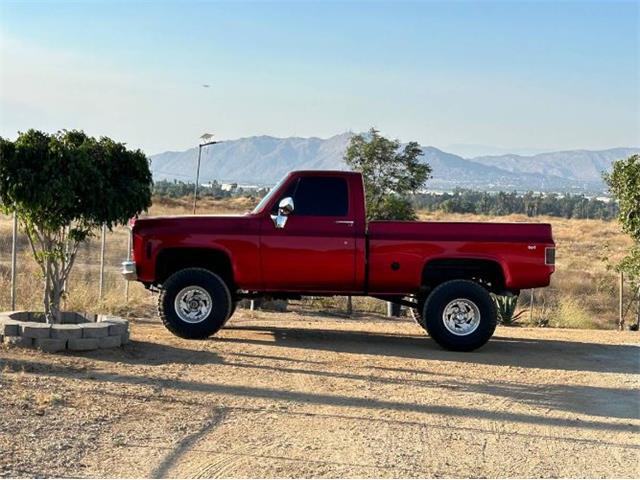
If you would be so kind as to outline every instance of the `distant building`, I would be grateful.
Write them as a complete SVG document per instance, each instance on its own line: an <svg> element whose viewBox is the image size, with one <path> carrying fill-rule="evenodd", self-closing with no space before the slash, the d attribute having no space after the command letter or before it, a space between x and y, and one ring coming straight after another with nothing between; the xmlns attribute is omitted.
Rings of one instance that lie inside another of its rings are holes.
<svg viewBox="0 0 640 480"><path fill-rule="evenodd" d="M222 184L221 185L221 189L224 191L232 192L236 190L238 188L238 184L236 183L224 183Z"/></svg>

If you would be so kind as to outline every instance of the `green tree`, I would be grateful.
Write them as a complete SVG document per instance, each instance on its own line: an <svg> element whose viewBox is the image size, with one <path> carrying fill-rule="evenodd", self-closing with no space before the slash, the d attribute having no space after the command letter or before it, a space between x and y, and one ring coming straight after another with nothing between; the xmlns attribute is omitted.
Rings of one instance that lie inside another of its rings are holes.
<svg viewBox="0 0 640 480"><path fill-rule="evenodd" d="M431 167L426 163L420 162L419 157L423 154L417 142L410 142L402 148L398 140L390 140L380 135L378 130L371 128L367 135L356 135L352 137L344 158L346 164L354 170L362 173L364 179L367 207L367 215L369 220L411 220L417 218L409 195L415 193L426 181L430 177Z"/></svg>
<svg viewBox="0 0 640 480"><path fill-rule="evenodd" d="M40 268L44 281L43 305L48 322L60 320L60 301L64 294L64 286L73 266L79 246L103 223L110 229L115 225L124 223L150 206L152 179L147 158L140 150L130 151L122 144L105 137L96 139L78 131L62 131L55 134L49 134L34 130L19 134L15 142L0 137L0 208L6 213L16 212L27 235L35 259Z"/></svg>
<svg viewBox="0 0 640 480"><path fill-rule="evenodd" d="M603 175L608 187L618 204L618 217L623 231L627 233L632 237L634 244L629 253L617 268L629 274L631 278L636 280L640 278L640 155L636 154L624 160L614 162L611 173Z"/></svg>

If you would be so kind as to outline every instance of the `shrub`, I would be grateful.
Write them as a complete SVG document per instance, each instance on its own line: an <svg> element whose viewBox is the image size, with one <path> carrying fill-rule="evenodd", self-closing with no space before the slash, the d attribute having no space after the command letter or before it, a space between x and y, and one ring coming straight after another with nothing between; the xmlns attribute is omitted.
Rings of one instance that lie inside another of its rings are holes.
<svg viewBox="0 0 640 480"><path fill-rule="evenodd" d="M598 324L584 308L580 299L574 297L564 296L559 299L555 309L551 312L549 324L552 327L565 328L588 329L598 328Z"/></svg>
<svg viewBox="0 0 640 480"><path fill-rule="evenodd" d="M492 297L496 306L499 323L503 325L515 325L521 317L527 310L521 310L516 313L517 304L518 300L518 296L508 296L492 295Z"/></svg>

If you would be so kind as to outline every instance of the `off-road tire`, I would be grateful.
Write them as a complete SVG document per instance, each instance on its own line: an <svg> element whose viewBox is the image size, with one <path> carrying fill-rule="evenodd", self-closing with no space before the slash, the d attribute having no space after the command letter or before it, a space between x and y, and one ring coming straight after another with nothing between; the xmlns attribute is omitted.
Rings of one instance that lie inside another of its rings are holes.
<svg viewBox="0 0 640 480"><path fill-rule="evenodd" d="M229 316L228 316L223 325L223 326L227 324L227 323L234 314L237 308L238 302L239 301L234 301L232 300Z"/></svg>
<svg viewBox="0 0 640 480"><path fill-rule="evenodd" d="M461 351L472 351L484 345L490 339L494 332L497 324L497 314L494 302L486 289L473 281L465 280L451 280L440 285L433 290L425 302L422 316L428 333L439 345L448 350ZM445 326L443 318L443 313L447 305L455 299L468 299L476 305L480 313L480 321L475 331L463 336L451 333Z"/></svg>
<svg viewBox="0 0 640 480"><path fill-rule="evenodd" d="M164 283L158 299L158 314L164 325L168 330L177 336L190 339L204 339L217 332L230 316L233 304L230 292L228 287L221 277L208 270L200 268L186 268L171 275ZM190 286L197 286L207 291L211 298L212 308L208 315L198 323L189 323L182 320L175 309L175 299L181 290Z"/></svg>

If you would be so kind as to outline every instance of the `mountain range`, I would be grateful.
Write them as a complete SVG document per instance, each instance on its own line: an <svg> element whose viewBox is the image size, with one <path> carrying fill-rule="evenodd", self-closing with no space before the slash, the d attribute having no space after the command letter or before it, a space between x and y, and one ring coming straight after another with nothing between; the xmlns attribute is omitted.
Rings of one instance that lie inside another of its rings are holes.
<svg viewBox="0 0 640 480"><path fill-rule="evenodd" d="M430 190L452 190L456 188L466 188L478 190L499 190L577 192L601 192L605 189L601 173L609 170L613 161L640 152L640 148L616 148L596 151L588 150L574 150L525 155L508 154L480 156L468 158L446 152L431 146L424 146L422 159L431 165L433 178L429 180L426 187ZM234 182L244 185L271 186L290 170L313 169L346 169L343 156L352 134L345 133L325 139L292 137L280 138L265 136L257 136L225 141L202 149L200 178L202 183L216 180L220 182ZM151 167L155 180L174 180L193 181L199 148L195 147L184 151L169 151L151 156Z"/></svg>

